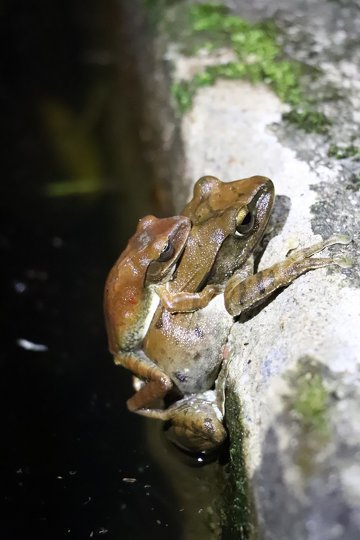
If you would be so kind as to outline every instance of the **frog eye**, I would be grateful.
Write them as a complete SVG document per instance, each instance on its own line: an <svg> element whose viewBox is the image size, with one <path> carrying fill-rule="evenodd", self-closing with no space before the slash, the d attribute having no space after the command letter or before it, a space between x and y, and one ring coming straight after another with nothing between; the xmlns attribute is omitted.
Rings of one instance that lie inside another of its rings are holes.
<svg viewBox="0 0 360 540"><path fill-rule="evenodd" d="M168 240L161 252L160 255L157 260L160 262L165 262L172 258L173 256L175 251L174 247L170 241L171 240Z"/></svg>
<svg viewBox="0 0 360 540"><path fill-rule="evenodd" d="M240 236L245 236L249 234L252 230L255 222L255 218L254 213L255 212L247 211L244 216L244 211L240 211L236 219L236 228L235 235Z"/></svg>

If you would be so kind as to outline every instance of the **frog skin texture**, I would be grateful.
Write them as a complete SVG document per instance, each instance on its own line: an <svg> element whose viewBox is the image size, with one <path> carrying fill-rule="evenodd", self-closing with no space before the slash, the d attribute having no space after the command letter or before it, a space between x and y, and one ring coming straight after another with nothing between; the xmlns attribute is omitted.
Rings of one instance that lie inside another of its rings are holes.
<svg viewBox="0 0 360 540"><path fill-rule="evenodd" d="M183 216L176 216L168 218L159 219L153 216L147 216L139 221L136 232L130 239L126 248L122 253L110 271L106 281L104 295L104 311L110 352L116 357L121 351L124 355L130 350L140 345L147 327L153 310L151 306L159 302L153 286L165 283L171 278L178 260L184 248L191 226L190 220Z"/></svg>
<svg viewBox="0 0 360 540"><path fill-rule="evenodd" d="M208 305L216 296L222 295L227 313L234 317L264 302L275 291L288 285L300 275L310 270L333 264L344 266L342 259L322 258L310 258L316 253L333 244L348 244L349 238L345 236L335 236L304 249L289 252L285 260L255 274L249 271L253 252L264 234L271 213L274 197L273 181L265 177L257 176L226 183L207 175L199 179L194 188L193 197L182 213L191 223L176 257L172 261L171 272L165 272L167 278L154 277L147 281L147 289L157 293L160 301L155 310L149 310L150 302L142 302L142 308L132 318L132 327L141 327L141 331L135 332L135 340L123 339L123 330L116 323L120 304L112 301L112 290L107 289L105 307L108 335L117 335L116 339L108 338L115 363L128 368L143 382L137 385L137 392L126 402L130 411L165 421L169 438L177 445L190 452L206 452L217 448L226 439L226 430L223 423L225 377L220 370L227 357L227 337L229 329L229 316L214 316ZM121 264L112 268L112 279L124 279ZM144 287L141 281L137 280L137 296L142 296ZM165 399L165 406L159 407L158 402ZM139 326L135 320L137 315L142 320Z"/></svg>

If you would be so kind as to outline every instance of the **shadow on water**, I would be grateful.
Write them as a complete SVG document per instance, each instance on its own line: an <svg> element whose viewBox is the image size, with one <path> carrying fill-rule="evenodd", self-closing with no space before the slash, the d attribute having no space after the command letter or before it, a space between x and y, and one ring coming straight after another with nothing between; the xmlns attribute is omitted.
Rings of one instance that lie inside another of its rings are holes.
<svg viewBox="0 0 360 540"><path fill-rule="evenodd" d="M0 537L5 540L106 537L113 539L183 538L184 515L176 489L152 454L145 428L150 425L145 419L126 413L125 399L130 393L130 375L115 367L108 354L102 314L102 290L106 273L133 230L139 216L158 211L151 202L151 166L143 159L138 135L140 122L136 81L121 33L117 2L86 2L86 11L82 2L36 2L9 0L1 6L1 51L8 51L1 64L2 138L1 212L5 220L0 232L2 304L1 393L3 417L0 435L7 453L1 461L1 494L5 512L0 527Z"/></svg>

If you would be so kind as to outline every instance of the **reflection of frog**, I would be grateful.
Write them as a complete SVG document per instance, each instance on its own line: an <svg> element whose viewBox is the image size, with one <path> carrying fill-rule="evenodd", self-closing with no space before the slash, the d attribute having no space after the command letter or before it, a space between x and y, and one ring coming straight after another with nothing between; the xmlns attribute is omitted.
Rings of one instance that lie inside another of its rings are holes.
<svg viewBox="0 0 360 540"><path fill-rule="evenodd" d="M333 238L305 250L291 252L284 262L244 279L244 270L253 251L263 234L271 211L274 194L273 184L268 178L254 177L225 184L213 177L204 177L196 183L193 198L182 213L191 220L192 224L181 259L171 280L163 286L155 288L161 299L162 306L158 307L143 341L143 352L130 350L130 343L127 354L115 354L115 361L123 365L145 380L145 384L128 402L129 409L144 415L169 421L171 438L179 445L194 452L214 448L224 440L226 434L223 424L223 376L213 391L226 351L226 343L229 326L229 317L222 314L215 316L207 305L216 294L225 289L225 306L233 316L260 303L279 287L285 286L306 271L330 264L339 263L331 259L310 259L311 255L334 243L345 243L344 237ZM150 408L154 399L166 396L171 388L172 404L165 409Z"/></svg>

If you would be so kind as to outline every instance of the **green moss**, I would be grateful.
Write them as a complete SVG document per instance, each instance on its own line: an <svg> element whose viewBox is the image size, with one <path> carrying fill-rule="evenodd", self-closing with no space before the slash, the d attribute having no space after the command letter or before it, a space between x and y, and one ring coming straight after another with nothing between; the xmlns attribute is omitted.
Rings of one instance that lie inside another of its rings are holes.
<svg viewBox="0 0 360 540"><path fill-rule="evenodd" d="M231 15L225 6L213 4L201 4L188 7L188 32L182 36L193 43L192 47L188 45L184 48L184 52L192 53L201 48L215 49L224 46L231 48L236 56L236 61L224 64L207 67L190 81L177 83L173 91L176 98L181 112L188 110L191 106L193 97L199 87L212 85L218 78L239 79L246 79L253 83L263 81L273 88L280 98L294 105L300 103L300 91L298 81L302 67L299 63L287 60L283 57L281 49L276 40L275 26L269 22L265 22L253 24L239 17Z"/></svg>
<svg viewBox="0 0 360 540"><path fill-rule="evenodd" d="M191 81L179 81L181 82L176 82L172 84L171 89L171 93L175 99L179 112L183 113L190 109L192 104L192 100L196 89L191 83Z"/></svg>
<svg viewBox="0 0 360 540"><path fill-rule="evenodd" d="M295 450L295 461L302 470L304 474L310 474L313 469L316 462L317 454L322 450L329 440L330 436L330 426L328 418L329 395L324 383L320 365L307 356L299 360L299 366L297 371L293 372L290 376L289 381L292 387L292 391L291 396L284 398L287 404L289 412L293 414L297 427L297 444Z"/></svg>
<svg viewBox="0 0 360 540"><path fill-rule="evenodd" d="M329 128L331 124L329 120L323 113L311 110L293 110L284 114L283 117L287 121L296 125L301 129L308 133L313 132L321 134L327 133Z"/></svg>
<svg viewBox="0 0 360 540"><path fill-rule="evenodd" d="M353 191L359 191L360 189L360 173L358 174L354 174L351 176L349 186L348 184L347 189L349 189Z"/></svg>
<svg viewBox="0 0 360 540"><path fill-rule="evenodd" d="M313 106L305 99L300 82L302 74L313 70L298 62L288 59L278 41L278 30L272 21L253 23L234 15L223 4L198 4L186 6L179 5L179 12L170 19L175 22L167 24L167 30L172 39L179 41L183 54L194 54L200 49L214 50L225 47L233 51L235 60L226 64L207 66L189 81L179 81L173 85L172 92L181 114L191 109L194 96L199 88L212 85L219 79L244 79L254 84L262 82L272 88L282 101L290 104L293 110L285 118L306 131L326 132L330 123L324 114L313 111Z"/></svg>
<svg viewBox="0 0 360 540"><path fill-rule="evenodd" d="M256 520L254 508L247 478L243 445L244 436L241 426L239 430L239 414L240 406L239 399L236 393L232 388L228 388L226 402L226 421L229 432L230 440L230 488L226 493L227 500L225 505L227 512L225 523L223 525L223 538L236 538L240 540L248 540L255 537L256 532Z"/></svg>
<svg viewBox="0 0 360 540"><path fill-rule="evenodd" d="M350 158L360 159L360 147L353 145L343 146L339 146L335 144L331 144L329 148L328 155L329 157L333 157L339 160Z"/></svg>
<svg viewBox="0 0 360 540"><path fill-rule="evenodd" d="M297 394L294 403L294 410L300 418L303 425L309 431L315 431L324 433L328 431L327 420L327 413L326 409L327 403L327 392L323 384L322 377L317 373L308 372L300 377L297 382Z"/></svg>

